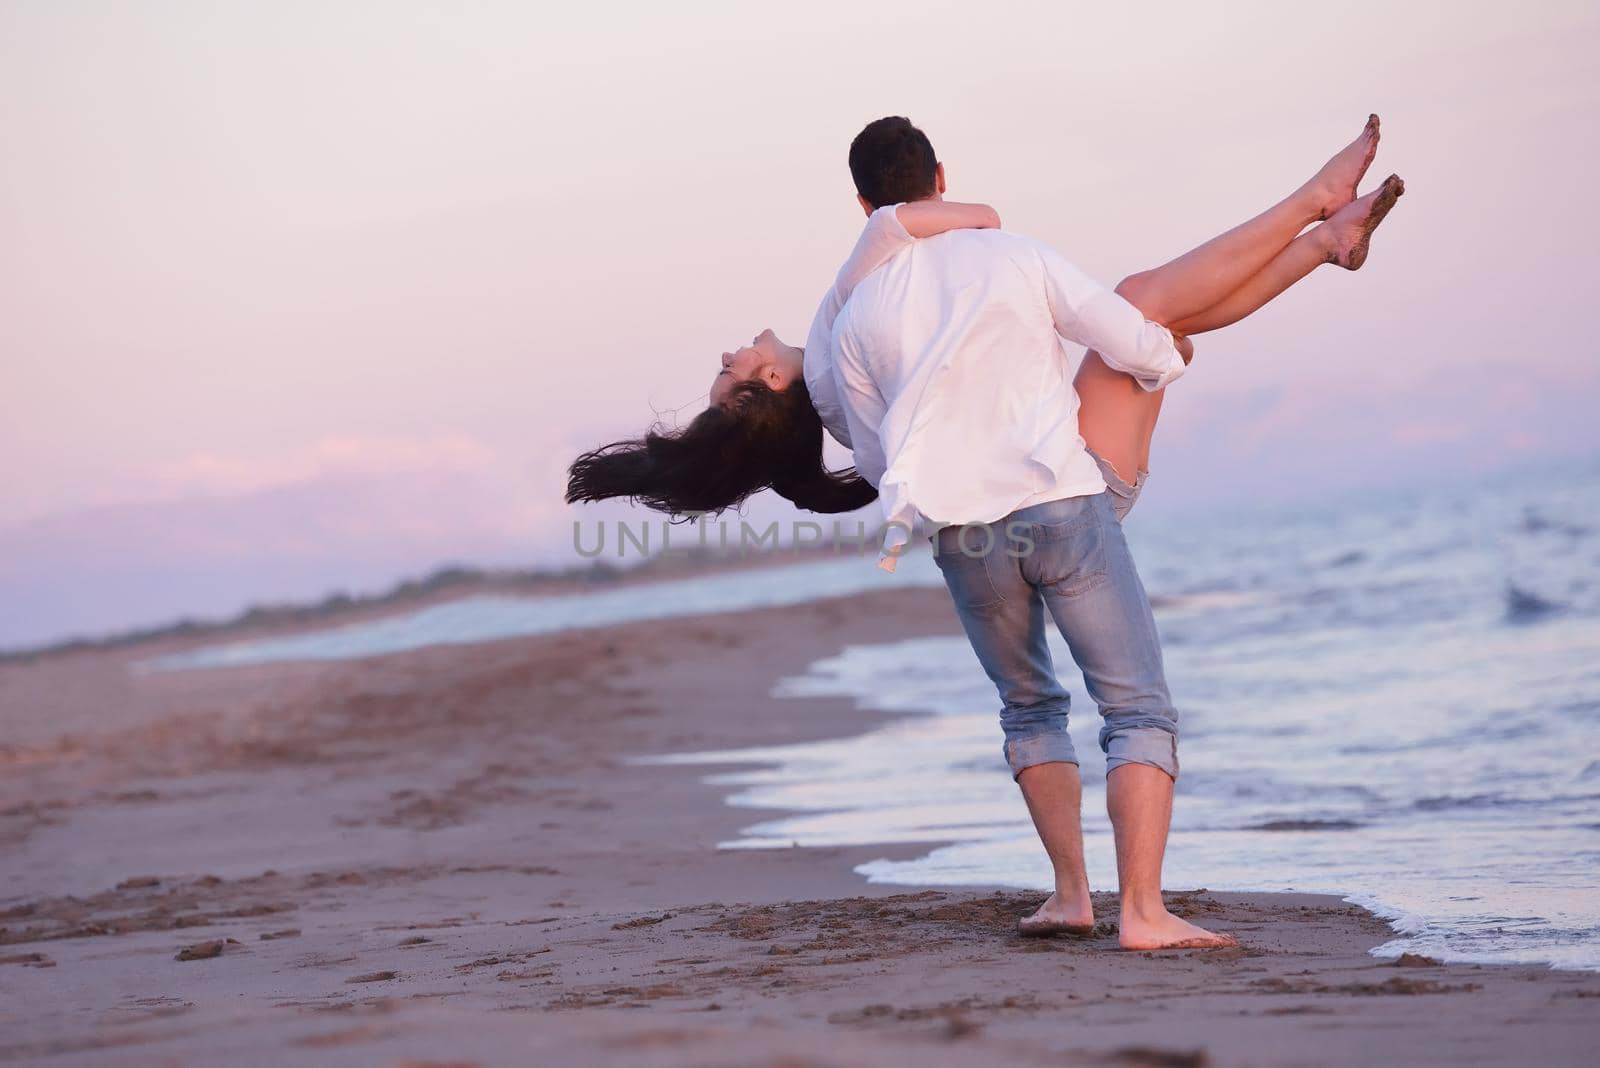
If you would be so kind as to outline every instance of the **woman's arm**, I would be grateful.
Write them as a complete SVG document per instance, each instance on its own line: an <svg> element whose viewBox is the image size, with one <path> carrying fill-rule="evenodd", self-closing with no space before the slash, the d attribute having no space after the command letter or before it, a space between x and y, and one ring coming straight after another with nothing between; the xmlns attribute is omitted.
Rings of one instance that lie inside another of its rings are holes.
<svg viewBox="0 0 1600 1068"><path fill-rule="evenodd" d="M856 285L914 241L956 229L998 228L1000 222L998 214L988 205L927 200L883 207L873 212L851 254L838 273L832 295L834 315L847 302Z"/></svg>
<svg viewBox="0 0 1600 1068"><path fill-rule="evenodd" d="M971 204L937 200L923 200L898 205L895 210L900 223L913 238L925 238L956 229L980 229L999 228L1002 222L996 210L986 204Z"/></svg>

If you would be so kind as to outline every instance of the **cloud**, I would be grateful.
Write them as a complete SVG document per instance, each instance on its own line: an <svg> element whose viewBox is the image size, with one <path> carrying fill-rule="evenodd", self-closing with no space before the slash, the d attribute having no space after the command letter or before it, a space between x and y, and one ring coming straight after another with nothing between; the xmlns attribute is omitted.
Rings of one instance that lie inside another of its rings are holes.
<svg viewBox="0 0 1600 1068"><path fill-rule="evenodd" d="M488 472L498 465L498 456L487 444L461 432L421 437L330 435L292 451L262 456L231 455L213 450L197 451L155 468L147 478L153 497L168 497L198 493L232 496L326 479L391 477L397 475L464 475Z"/></svg>
<svg viewBox="0 0 1600 1068"><path fill-rule="evenodd" d="M69 635L105 632L168 619L227 616L253 603L316 599L334 591L371 592L448 563L522 565L556 562L557 532L567 511L544 463L555 451L532 448L527 462L464 433L432 436L332 436L266 459L200 451L150 473L131 488L131 499L69 510L0 529L0 646L40 642Z"/></svg>

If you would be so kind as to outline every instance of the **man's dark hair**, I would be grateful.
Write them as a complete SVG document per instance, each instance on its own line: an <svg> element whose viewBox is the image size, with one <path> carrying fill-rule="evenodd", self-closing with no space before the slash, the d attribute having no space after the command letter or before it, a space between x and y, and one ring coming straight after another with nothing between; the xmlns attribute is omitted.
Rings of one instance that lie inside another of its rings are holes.
<svg viewBox="0 0 1600 1068"><path fill-rule="evenodd" d="M872 121L853 140L849 153L849 165L857 191L874 208L929 198L935 194L937 159L928 137L905 117L891 116Z"/></svg>

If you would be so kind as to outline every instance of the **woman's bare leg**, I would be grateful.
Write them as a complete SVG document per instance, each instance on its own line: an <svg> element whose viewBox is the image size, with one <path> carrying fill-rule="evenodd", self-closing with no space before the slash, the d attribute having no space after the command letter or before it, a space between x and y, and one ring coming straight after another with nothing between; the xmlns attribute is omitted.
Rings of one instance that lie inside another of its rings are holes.
<svg viewBox="0 0 1600 1068"><path fill-rule="evenodd" d="M1297 237L1262 269L1217 304L1169 325L1174 332L1192 336L1233 324L1256 311L1322 264L1334 263L1355 271L1365 262L1372 233L1404 191L1404 182L1392 174L1379 188L1347 206L1326 222Z"/></svg>
<svg viewBox="0 0 1600 1068"><path fill-rule="evenodd" d="M1341 209L1328 221L1295 238L1263 268L1220 301L1188 317L1166 325L1179 334L1192 335L1218 329L1251 315L1323 263L1333 263L1355 271L1365 262L1372 233L1404 191L1404 181L1392 174L1379 188ZM1146 392L1128 375L1110 368L1092 351L1087 354L1074 382L1080 398L1080 431L1087 444L1131 484L1148 467L1149 450L1166 391ZM1143 310L1143 294L1133 293L1128 299Z"/></svg>
<svg viewBox="0 0 1600 1068"><path fill-rule="evenodd" d="M1307 225L1326 219L1356 199L1357 188L1376 152L1380 136L1378 115L1371 115L1359 136L1327 162L1295 192L1266 211L1161 266L1125 279L1119 289L1153 320L1166 325L1196 313L1224 299L1281 252Z"/></svg>
<svg viewBox="0 0 1600 1068"><path fill-rule="evenodd" d="M1285 233L1280 229L1274 234L1262 223L1294 200L1294 196L1254 220L1157 269L1126 278L1117 290L1149 317L1187 335L1236 322L1270 301L1322 262L1335 262L1354 270L1364 261L1370 235L1405 187L1394 175L1377 192L1345 204L1325 223L1300 237L1293 234L1255 271L1243 277L1227 294L1203 308L1198 301L1216 292L1213 252L1243 246L1242 233L1264 241ZM1130 483L1148 468L1149 451L1165 392L1148 393L1127 376L1110 368L1092 351L1086 355L1074 383L1080 398L1080 432L1088 445ZM1331 161L1318 178L1350 155L1360 139ZM1244 248L1247 260L1259 249ZM1362 171L1371 158L1364 157L1359 165Z"/></svg>
<svg viewBox="0 0 1600 1068"><path fill-rule="evenodd" d="M1125 278L1116 290L1151 319L1169 326L1219 304L1269 265L1309 223L1329 217L1354 201L1358 184L1375 154L1380 135L1378 117L1372 114L1359 137L1332 158L1305 184L1267 211L1155 269ZM1080 399L1080 432L1088 445L1130 483L1147 467L1149 446L1165 391L1147 394L1129 377L1106 366L1092 350L1084 358L1074 383Z"/></svg>

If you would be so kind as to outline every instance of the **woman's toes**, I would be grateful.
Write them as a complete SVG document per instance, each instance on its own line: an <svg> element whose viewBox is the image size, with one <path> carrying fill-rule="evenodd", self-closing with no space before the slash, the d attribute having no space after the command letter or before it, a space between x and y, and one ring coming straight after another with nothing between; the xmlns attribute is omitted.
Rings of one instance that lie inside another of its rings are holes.
<svg viewBox="0 0 1600 1068"><path fill-rule="evenodd" d="M1348 270L1357 270L1363 265L1369 253L1371 236L1405 190L1405 184L1398 175L1390 175L1377 189L1354 201L1338 212L1326 225L1333 228L1334 239L1329 259Z"/></svg>
<svg viewBox="0 0 1600 1068"><path fill-rule="evenodd" d="M1328 219L1336 212L1356 199L1357 189L1375 155L1381 135L1379 117L1371 113L1361 133L1348 145L1328 161L1318 174L1317 183L1322 208L1320 218Z"/></svg>

